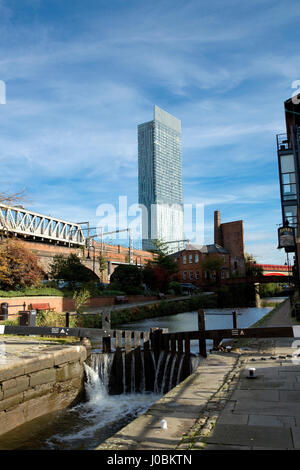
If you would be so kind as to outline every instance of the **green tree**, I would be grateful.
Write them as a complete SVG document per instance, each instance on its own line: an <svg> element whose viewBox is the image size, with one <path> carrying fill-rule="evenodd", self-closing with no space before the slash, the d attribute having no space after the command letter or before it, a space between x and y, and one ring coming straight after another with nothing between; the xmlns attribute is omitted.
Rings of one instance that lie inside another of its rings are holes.
<svg viewBox="0 0 300 470"><path fill-rule="evenodd" d="M59 255L54 256L53 260L49 268L49 274L50 278L57 280L62 279L71 283L78 282L87 282L93 280L97 280L98 278L95 273L94 273L83 265L80 259L76 254L73 253L66 257Z"/></svg>
<svg viewBox="0 0 300 470"><path fill-rule="evenodd" d="M143 271L143 278L145 283L150 289L154 290L158 290L162 292L167 293L168 291L169 283L174 275L179 271L178 264L172 256L168 254L168 243L160 240L151 240L154 247L151 251L154 255L152 260L148 262Z"/></svg>
<svg viewBox="0 0 300 470"><path fill-rule="evenodd" d="M207 271L209 274L209 279L213 281L213 275L217 276L216 277L216 284L219 285L220 283L220 274L221 270L224 265L224 263L223 259L218 256L210 256L206 258L208 259L203 260L201 264L203 270Z"/></svg>
<svg viewBox="0 0 300 470"><path fill-rule="evenodd" d="M132 289L141 288L142 276L141 270L137 265L123 264L125 265L120 265L115 269L110 278L110 282L120 289L127 293L131 293Z"/></svg>
<svg viewBox="0 0 300 470"><path fill-rule="evenodd" d="M159 266L162 269L166 270L170 276L178 272L179 268L177 263L173 257L169 255L167 251L168 243L160 240L152 240L152 242L155 247L153 250L149 250L156 255L150 264Z"/></svg>
<svg viewBox="0 0 300 470"><path fill-rule="evenodd" d="M103 282L103 277L104 273L107 269L108 263L107 259L101 252L98 259L99 266L100 278L101 282Z"/></svg>
<svg viewBox="0 0 300 470"><path fill-rule="evenodd" d="M263 271L262 267L257 265L257 262L255 258L252 254L246 253L245 254L245 267L246 277L250 277L255 278L261 277L263 275Z"/></svg>

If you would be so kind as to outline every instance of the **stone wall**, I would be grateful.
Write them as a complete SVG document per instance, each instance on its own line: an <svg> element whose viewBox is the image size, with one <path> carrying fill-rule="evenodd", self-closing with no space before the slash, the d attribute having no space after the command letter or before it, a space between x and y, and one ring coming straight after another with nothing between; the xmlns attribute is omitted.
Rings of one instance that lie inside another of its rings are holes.
<svg viewBox="0 0 300 470"><path fill-rule="evenodd" d="M48 413L70 406L79 396L83 388L84 368L83 363L87 356L87 349L83 346L68 346L64 347L56 345L52 349L27 359L14 361L5 365L0 364L0 435L10 431L23 424Z"/></svg>

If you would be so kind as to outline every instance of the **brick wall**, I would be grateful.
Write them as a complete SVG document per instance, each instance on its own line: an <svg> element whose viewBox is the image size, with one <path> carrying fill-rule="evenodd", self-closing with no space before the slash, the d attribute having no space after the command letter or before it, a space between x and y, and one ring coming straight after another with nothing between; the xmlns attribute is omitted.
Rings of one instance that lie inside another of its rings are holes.
<svg viewBox="0 0 300 470"><path fill-rule="evenodd" d="M77 254L81 259L85 266L92 270L95 266L95 273L99 276L100 274L97 260L100 254L101 245L97 242L94 243L95 249L90 249L90 260L86 259L88 253L87 249L77 248L55 244L38 242L26 240L22 240L23 245L30 249L39 258L39 263L46 273L49 271L49 267L52 262L55 255L62 255L67 256L72 253ZM120 245L113 245L103 244L103 255L111 265L111 274L117 265L117 263L126 263L129 259L129 249ZM153 254L143 250L133 250L133 264L143 265L153 258ZM109 282L109 276L106 271L103 276L103 282Z"/></svg>
<svg viewBox="0 0 300 470"><path fill-rule="evenodd" d="M243 221L235 221L233 222L225 223L221 224L222 236L223 244L222 246L230 252L231 256L244 257L244 226Z"/></svg>
<svg viewBox="0 0 300 470"><path fill-rule="evenodd" d="M17 315L20 310L23 310L23 305L25 302L25 310L30 309L30 304L43 303L49 303L51 308L54 308L56 312L70 312L74 311L74 302L72 298L64 297L44 296L46 297L38 296L34 296L30 297L16 297L10 298L0 297L0 304L6 302L10 305L18 305L15 307L9 307L9 315ZM111 306L116 304L115 297L94 297L89 300L87 307L95 307ZM135 296L131 295L127 295L128 303L145 302L153 300L157 300L157 296L147 296L139 295ZM9 319L13 319L15 317L9 317ZM126 304L123 305L126 307Z"/></svg>
<svg viewBox="0 0 300 470"><path fill-rule="evenodd" d="M183 250L180 255L177 259L179 270L178 276L179 278L179 282L187 283L191 283L199 287L207 282L206 274L202 267L202 263L207 260L213 258L218 257L223 260L224 266L228 268L228 272L230 272L230 256L226 254L204 254L196 250ZM184 273L186 273L186 278L184 277Z"/></svg>
<svg viewBox="0 0 300 470"><path fill-rule="evenodd" d="M241 275L241 276L245 275L245 263L244 258L245 254L244 237L244 224L242 220L237 221L226 223L221 224L222 238L223 244L222 246L230 252L231 264L231 273Z"/></svg>

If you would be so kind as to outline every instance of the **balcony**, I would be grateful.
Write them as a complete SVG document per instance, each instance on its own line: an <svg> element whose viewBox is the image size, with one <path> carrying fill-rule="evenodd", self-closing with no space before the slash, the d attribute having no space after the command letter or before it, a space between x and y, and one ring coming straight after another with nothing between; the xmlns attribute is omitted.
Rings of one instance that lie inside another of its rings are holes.
<svg viewBox="0 0 300 470"><path fill-rule="evenodd" d="M276 136L277 140L277 151L279 152L283 151L292 150L292 148L287 136L287 134L279 134Z"/></svg>

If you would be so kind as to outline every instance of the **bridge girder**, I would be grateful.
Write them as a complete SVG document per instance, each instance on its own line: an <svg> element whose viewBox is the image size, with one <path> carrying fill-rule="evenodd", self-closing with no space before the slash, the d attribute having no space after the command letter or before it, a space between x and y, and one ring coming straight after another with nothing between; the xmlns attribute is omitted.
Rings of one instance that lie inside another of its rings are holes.
<svg viewBox="0 0 300 470"><path fill-rule="evenodd" d="M20 207L8 206L0 203L0 232L4 233L10 233L21 236L25 238L32 237L41 241L51 241L81 246L85 246L85 238L81 226L78 224L66 221L30 211Z"/></svg>

